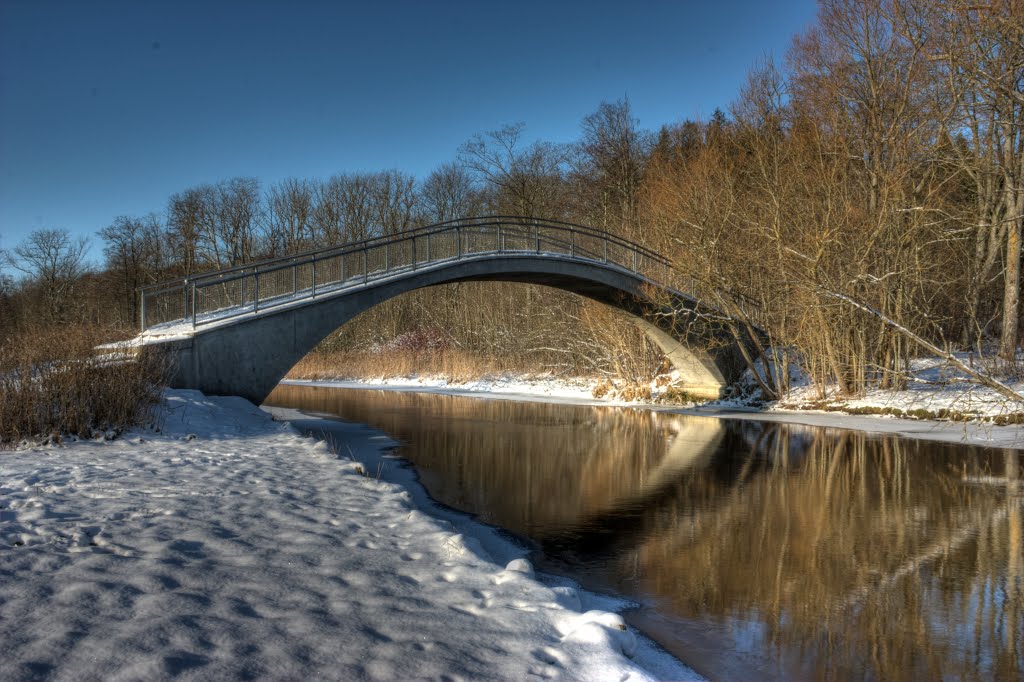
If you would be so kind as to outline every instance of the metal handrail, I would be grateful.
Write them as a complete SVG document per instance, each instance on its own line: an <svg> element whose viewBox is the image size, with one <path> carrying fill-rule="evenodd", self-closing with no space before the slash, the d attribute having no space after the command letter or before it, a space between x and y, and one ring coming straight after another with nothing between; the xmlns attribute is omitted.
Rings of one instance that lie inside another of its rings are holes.
<svg viewBox="0 0 1024 682"><path fill-rule="evenodd" d="M326 290L334 291L360 285L407 270L412 270L450 261L493 256L497 254L529 254L599 263L624 270L655 283L652 270L663 269L665 275L672 266L668 260L645 247L604 231L567 222L516 216L490 216L455 220L387 235L379 235L356 242L326 247L176 279L140 288L142 331L154 325L191 320L193 327L316 296ZM473 248L473 238L493 239L493 248ZM400 250L409 245L412 257L393 259L392 250ZM346 272L346 260L357 255L362 267ZM291 286L289 292L287 273L283 287L277 279L289 270ZM417 244L422 242L426 250L424 259L417 254ZM453 234L455 249L446 249ZM374 270L370 269L370 253L374 255ZM155 312L158 318L152 324L148 318ZM376 266L382 251L383 267ZM336 263L336 272L330 272L331 263ZM318 280L317 265L322 270Z"/></svg>
<svg viewBox="0 0 1024 682"><path fill-rule="evenodd" d="M458 219L389 234L379 235L339 245L320 247L302 252L227 267L207 272L177 278L139 287L138 290L145 291L179 284L270 265L305 259L341 250L358 250L376 245L412 237L430 232L443 232L455 227L493 226L499 223L506 224L539 225L572 229L581 234L588 234L599 236L617 244L639 251L647 257L668 261L652 250L607 232L579 224L555 220L530 218L522 216L508 216L501 215L482 218Z"/></svg>

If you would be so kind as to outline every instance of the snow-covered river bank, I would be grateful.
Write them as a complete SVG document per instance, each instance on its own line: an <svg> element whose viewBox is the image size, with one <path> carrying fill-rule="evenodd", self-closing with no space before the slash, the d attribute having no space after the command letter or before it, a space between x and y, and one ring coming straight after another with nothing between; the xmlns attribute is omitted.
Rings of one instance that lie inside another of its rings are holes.
<svg viewBox="0 0 1024 682"><path fill-rule="evenodd" d="M0 454L0 679L117 680L261 678L274 679L522 679L530 677L597 680L692 679L695 674L626 628L608 600L600 601L568 583L534 576L515 545L469 519L440 519L414 484L379 481L381 452L395 443L366 427L338 428L340 459L327 443L307 438L242 399L208 398L192 391L168 391L158 431L139 429L111 442L83 442Z"/></svg>
<svg viewBox="0 0 1024 682"><path fill-rule="evenodd" d="M987 421L946 421L898 418L885 415L848 414L841 412L794 408L807 394L806 390L798 391L795 399L783 404L772 404L761 410L738 402L724 401L688 407L666 404L650 404L592 397L593 382L584 380L532 379L520 377L483 379L454 384L442 378L426 377L398 378L370 381L337 380L284 380L283 384L390 390L493 399L546 402L579 405L614 405L700 416L792 423L896 435L925 440L1005 448L1024 448L1024 425L999 426ZM905 410L951 408L962 409L968 404L981 414L992 416L1014 409L1007 401L997 401L990 392L954 383L927 387L916 386L906 391L878 391L867 397L849 403L851 407L898 407ZM1024 381L1012 385L1024 391Z"/></svg>

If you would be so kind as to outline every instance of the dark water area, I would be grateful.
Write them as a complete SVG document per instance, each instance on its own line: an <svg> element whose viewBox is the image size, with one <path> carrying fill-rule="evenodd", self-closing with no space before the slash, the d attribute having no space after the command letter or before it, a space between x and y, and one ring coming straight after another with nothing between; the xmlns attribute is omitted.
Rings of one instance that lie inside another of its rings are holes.
<svg viewBox="0 0 1024 682"><path fill-rule="evenodd" d="M266 404L334 415L382 430L406 444L399 454L413 463L432 498L531 540L540 548L533 558L541 570L571 575L587 587L628 595L643 605L628 620L697 671L713 679L1024 679L1024 452L902 439L829 428L688 416L625 408L574 406L383 391L281 385Z"/></svg>

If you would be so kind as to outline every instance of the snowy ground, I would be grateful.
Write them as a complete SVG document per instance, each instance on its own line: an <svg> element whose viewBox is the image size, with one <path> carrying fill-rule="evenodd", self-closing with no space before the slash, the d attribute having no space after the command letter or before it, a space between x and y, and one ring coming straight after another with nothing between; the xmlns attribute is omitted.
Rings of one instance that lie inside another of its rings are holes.
<svg viewBox="0 0 1024 682"><path fill-rule="evenodd" d="M826 391L825 402L855 410L862 408L896 408L904 411L921 410L935 413L944 410L980 417L993 417L1024 411L1024 403L1011 401L993 390L967 378L963 372L936 359L919 359L912 363L910 379L904 391L875 389L858 398L841 398L834 389ZM817 389L804 377L796 377L797 381L791 393L779 405L779 409L791 409L822 400ZM999 377L1006 385L1020 393L1024 393L1024 377ZM960 360L970 362L966 354L960 354ZM1024 355L1019 362L1024 368Z"/></svg>
<svg viewBox="0 0 1024 682"><path fill-rule="evenodd" d="M419 392L516 400L540 400L573 404L588 404L601 405L625 403L607 399L597 399L593 397L593 389L597 382L589 379L562 379L551 377L504 376L486 377L464 382L452 382L445 378L421 375L412 377L383 377L371 380L322 380L286 379L282 383L299 385L332 386L346 388L382 389L409 392Z"/></svg>
<svg viewBox="0 0 1024 682"><path fill-rule="evenodd" d="M0 679L112 680L205 679L526 679L531 677L592 680L693 679L694 674L625 628L620 617L606 610L583 612L602 602L568 584L532 575L528 563L514 558L521 550L465 517L445 521L422 504L423 491L387 481L389 461L380 453L394 443L365 427L349 426L337 446L353 458L337 457L326 443L307 438L239 398L207 398L193 391L169 391L159 432L140 429L111 442L84 442L0 454Z"/></svg>

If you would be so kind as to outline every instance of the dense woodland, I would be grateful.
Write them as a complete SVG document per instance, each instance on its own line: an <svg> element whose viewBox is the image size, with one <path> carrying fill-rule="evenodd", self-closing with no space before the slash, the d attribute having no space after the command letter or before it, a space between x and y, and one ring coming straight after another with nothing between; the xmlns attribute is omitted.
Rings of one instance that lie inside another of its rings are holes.
<svg viewBox="0 0 1024 682"><path fill-rule="evenodd" d="M44 329L71 323L105 329L110 336L130 336L138 321L137 287L178 276L474 215L501 214L559 219L606 229L656 249L674 261L684 282L743 325L750 320L769 333L776 366L799 365L817 382L854 395L872 386L900 386L909 359L923 352L915 336L943 349L969 350L1012 367L1022 340L1021 278L1024 201L1024 2L822 0L816 25L796 38L786 56L756 64L728 112L716 111L708 120L667 123L656 131L641 130L627 100L601 104L583 120L574 144L530 141L523 123L473 135L428 177L418 179L400 170L343 172L328 178L292 178L269 184L246 176L179 189L160 210L145 216L121 215L96 231L104 259L100 268L86 263L87 242L59 229L39 230L0 257L7 274L0 279L0 335L7 353ZM611 374L639 379L655 372L662 360L638 331L601 305L537 286L465 282L407 294L377 307L339 330L323 347L386 362L400 356L457 354L469 367ZM785 390L786 371L768 371L760 377L768 397ZM735 305L737 299L757 301L756 314Z"/></svg>

